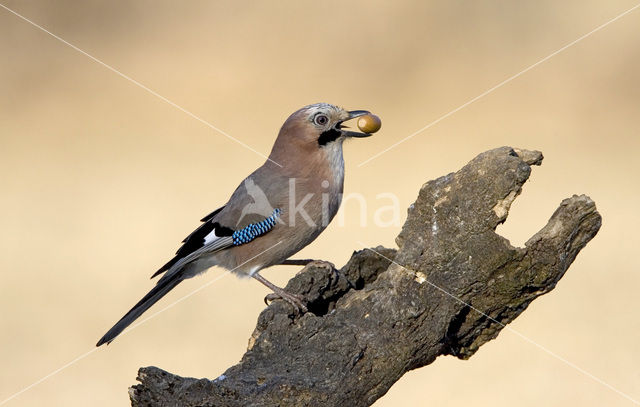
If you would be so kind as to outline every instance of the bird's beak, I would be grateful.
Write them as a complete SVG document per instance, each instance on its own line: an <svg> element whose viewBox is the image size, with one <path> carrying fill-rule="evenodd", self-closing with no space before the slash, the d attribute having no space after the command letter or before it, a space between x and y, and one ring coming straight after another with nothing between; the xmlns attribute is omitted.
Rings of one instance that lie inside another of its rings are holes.
<svg viewBox="0 0 640 407"><path fill-rule="evenodd" d="M340 122L336 126L336 128L341 131L342 134L347 137L360 137L358 138L368 137L372 135L371 133L364 133L349 131L344 130L345 126L342 126L342 122L366 115L371 113L365 110L355 110L353 111L348 111L348 118Z"/></svg>

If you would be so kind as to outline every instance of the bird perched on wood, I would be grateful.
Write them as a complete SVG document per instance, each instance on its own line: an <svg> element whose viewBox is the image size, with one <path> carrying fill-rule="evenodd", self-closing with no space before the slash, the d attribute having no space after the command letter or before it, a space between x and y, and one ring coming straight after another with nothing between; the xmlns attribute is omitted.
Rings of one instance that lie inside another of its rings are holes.
<svg viewBox="0 0 640 407"><path fill-rule="evenodd" d="M278 264L305 264L312 261L286 260L291 256L312 242L327 226L339 208L343 192L344 168L342 145L344 140L351 137L367 137L372 134L345 130L344 121L371 114L363 110L347 111L334 105L320 103L304 107L291 115L282 126L267 161L241 183L224 206L204 217L200 226L186 238L174 257L157 271L152 278L164 273L155 286L98 341L97 346L110 342L143 313L166 294L184 280L195 276L214 266L219 266L238 274L255 278L274 292L268 298L283 298L303 312L307 310L304 299L272 284L258 273L261 269Z"/></svg>

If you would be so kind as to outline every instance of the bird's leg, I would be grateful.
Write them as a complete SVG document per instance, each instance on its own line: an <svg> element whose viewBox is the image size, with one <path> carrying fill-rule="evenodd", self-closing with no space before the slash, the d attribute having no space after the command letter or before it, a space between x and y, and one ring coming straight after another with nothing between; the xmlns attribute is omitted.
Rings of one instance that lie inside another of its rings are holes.
<svg viewBox="0 0 640 407"><path fill-rule="evenodd" d="M337 272L334 264L330 262L322 260L304 259L288 259L280 263L280 265L300 265L305 266L300 272L304 271L308 267L312 267L323 268L328 271L332 271Z"/></svg>
<svg viewBox="0 0 640 407"><path fill-rule="evenodd" d="M306 313L308 310L302 297L288 292L282 288L275 285L256 272L251 276L254 278L273 291L273 292L265 297L265 302L268 306L268 301L272 301L276 299L282 299L290 303L296 308L304 313Z"/></svg>
<svg viewBox="0 0 640 407"><path fill-rule="evenodd" d="M280 265L298 265L305 266L310 263L314 261L313 259L288 259L281 262Z"/></svg>

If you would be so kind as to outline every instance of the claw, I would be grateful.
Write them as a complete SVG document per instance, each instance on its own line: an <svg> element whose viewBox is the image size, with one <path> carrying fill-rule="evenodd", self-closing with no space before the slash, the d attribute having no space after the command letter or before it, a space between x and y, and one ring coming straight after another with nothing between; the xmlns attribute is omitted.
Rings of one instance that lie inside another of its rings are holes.
<svg viewBox="0 0 640 407"><path fill-rule="evenodd" d="M273 291L273 293L268 295L264 298L265 303L269 305L268 301L272 301L276 299L282 299L286 301L295 307L299 311L305 314L308 310L305 303L303 297L290 293L268 281L258 273L256 273L251 276L256 279Z"/></svg>
<svg viewBox="0 0 640 407"><path fill-rule="evenodd" d="M332 282L333 278L338 279L340 273L333 263L327 261L321 260L313 260L306 264L304 268L299 271L298 274L302 273L304 271L309 267L321 268L333 273Z"/></svg>
<svg viewBox="0 0 640 407"><path fill-rule="evenodd" d="M304 313L308 312L304 299L300 296L290 293L284 290L280 290L282 291L274 292L269 294L264 298L265 304L269 305L269 302L275 300L280 299L284 300L295 307L299 312Z"/></svg>
<svg viewBox="0 0 640 407"><path fill-rule="evenodd" d="M330 262L322 260L312 260L303 267L303 268L298 274L310 267L322 268L328 271L332 271L337 272L337 269L336 269L334 264Z"/></svg>

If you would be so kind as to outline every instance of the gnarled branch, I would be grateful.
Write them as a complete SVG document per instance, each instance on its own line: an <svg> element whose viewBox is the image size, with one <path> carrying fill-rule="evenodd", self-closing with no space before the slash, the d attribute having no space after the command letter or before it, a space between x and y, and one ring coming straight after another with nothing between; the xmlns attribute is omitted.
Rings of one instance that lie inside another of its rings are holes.
<svg viewBox="0 0 640 407"><path fill-rule="evenodd" d="M397 240L398 250L379 247L356 252L337 275L320 268L310 268L294 277L287 286L287 290L304 295L310 302L310 313L295 315L291 306L282 301L275 301L261 313L247 351L240 362L215 380L183 378L154 367L140 368L138 375L139 384L129 389L132 406L303 406L332 405L368 406L383 395L405 373L433 362L437 356L450 354L463 359L471 357L481 345L496 337L503 328L525 310L531 301L553 289L581 249L595 236L601 224L601 218L592 200L583 195L565 199L544 228L527 241L524 248L516 248L494 231L505 220L511 204L530 175L531 165L540 165L542 153L503 147L479 155L459 171L426 183L408 213L408 218Z"/></svg>

